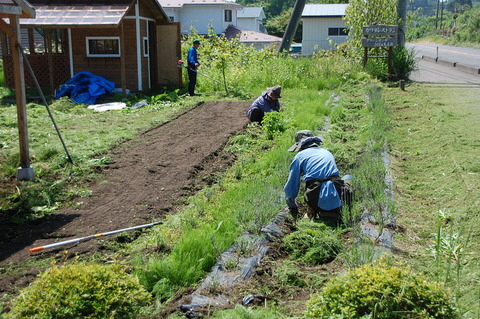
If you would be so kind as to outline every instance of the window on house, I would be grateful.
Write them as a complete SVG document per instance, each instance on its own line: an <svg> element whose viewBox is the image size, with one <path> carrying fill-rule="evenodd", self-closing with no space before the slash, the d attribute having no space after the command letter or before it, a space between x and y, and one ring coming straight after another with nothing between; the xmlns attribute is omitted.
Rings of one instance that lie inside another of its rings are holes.
<svg viewBox="0 0 480 319"><path fill-rule="evenodd" d="M328 35L331 36L345 36L347 35L347 31L345 27L331 27L333 28L328 28Z"/></svg>
<svg viewBox="0 0 480 319"><path fill-rule="evenodd" d="M149 44L148 39L147 37L143 37L143 56L145 57L149 57Z"/></svg>
<svg viewBox="0 0 480 319"><path fill-rule="evenodd" d="M87 37L86 40L87 53L87 57L120 57L120 37Z"/></svg>
<svg viewBox="0 0 480 319"><path fill-rule="evenodd" d="M225 10L225 22L232 22L232 10Z"/></svg>
<svg viewBox="0 0 480 319"><path fill-rule="evenodd" d="M174 16L169 16L169 18L173 23L175 21Z"/></svg>

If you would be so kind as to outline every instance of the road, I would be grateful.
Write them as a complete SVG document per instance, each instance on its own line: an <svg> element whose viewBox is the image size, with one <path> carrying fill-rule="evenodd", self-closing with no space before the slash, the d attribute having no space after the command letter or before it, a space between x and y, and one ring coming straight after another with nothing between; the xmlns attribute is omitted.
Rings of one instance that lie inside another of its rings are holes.
<svg viewBox="0 0 480 319"><path fill-rule="evenodd" d="M418 56L422 56L423 55L431 57L435 59L441 60L446 62L457 63L477 69L480 69L480 49L465 48L443 45L432 43L420 43L406 43L407 48L414 48Z"/></svg>
<svg viewBox="0 0 480 319"><path fill-rule="evenodd" d="M475 86L480 86L480 49L463 48L429 43L407 43L407 48L412 48L415 50L418 69L411 74L410 79L415 82L446 83L471 84Z"/></svg>

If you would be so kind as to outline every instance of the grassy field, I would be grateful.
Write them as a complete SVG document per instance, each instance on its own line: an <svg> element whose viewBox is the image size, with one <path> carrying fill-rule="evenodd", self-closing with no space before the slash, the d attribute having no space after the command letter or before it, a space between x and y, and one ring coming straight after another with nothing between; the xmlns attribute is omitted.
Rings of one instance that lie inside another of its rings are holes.
<svg viewBox="0 0 480 319"><path fill-rule="evenodd" d="M273 55L252 57L230 65L228 83L238 83L234 96L252 98L273 82L283 85L282 112L274 115L263 127L251 126L242 134L233 138L226 147L238 157L237 163L215 184L189 199L188 204L154 231L148 232L133 242L115 248L113 254L126 260L143 285L155 295L156 301L147 311L151 315L184 289L197 285L219 252L231 246L242 232L259 233L262 226L284 207L283 188L292 155L285 151L292 142L293 133L299 129L311 129L325 135L325 147L333 152L342 172L354 174L361 199L353 212L360 215L364 209L378 215L386 205L394 212L399 227L394 238L394 258L407 261L415 271L452 289L465 319L480 317L479 303L479 243L477 226L479 221L479 129L478 89L410 84L404 92L377 82L341 57L304 59L283 59ZM38 177L35 182L20 187L26 198L15 200L16 189L2 189L1 203L3 212L35 208L40 214L26 217L35 218L55 210L68 193L89 192L82 188L82 179L94 177L92 167L99 161L109 161L102 156L110 147L168 119L199 101L180 98L177 102L159 102L145 108L104 114L94 113L65 102L52 106L58 123L65 128L64 137L78 165L72 170L67 164L43 106L35 104L28 105L32 155ZM0 117L2 179L10 180L18 164L16 145L15 108L3 105ZM274 283L285 285L285 275L310 279L300 289L312 294L319 291L325 280L321 266L313 268L297 262L285 261L285 273L277 276ZM350 242L340 256L341 270L373 260L374 255L364 258L371 246L356 247ZM274 315L273 308L268 308L267 313L246 311L240 318L286 318L299 311L299 306L286 301L273 306L283 315ZM387 203L384 192L385 169L381 156L384 151L389 152L391 159L391 173L394 179L394 203ZM203 95L200 99L234 99L220 94L214 84L202 82L198 89ZM61 186L67 179L71 187L64 190ZM296 282L287 284L289 289L299 288ZM220 79L221 69L210 75ZM96 263L103 259L97 256L89 261ZM216 63L223 61L212 59L212 72ZM366 251L357 256L355 252L362 248ZM211 48L206 42L204 55ZM231 48L227 47L228 54L235 55ZM145 255L145 250L159 253ZM301 266L303 272L293 271ZM92 136L98 137L87 143Z"/></svg>
<svg viewBox="0 0 480 319"><path fill-rule="evenodd" d="M441 282L447 287L452 287L458 302L462 305L464 318L480 318L480 312L480 234L478 228L480 220L480 124L479 91L478 87L444 84L411 84L404 93L392 88L385 91L386 103L394 109L393 129L395 136L392 140L391 153L395 184L395 199L398 208L397 221L402 231L395 236L395 242L399 255L406 259L416 269L425 273Z"/></svg>

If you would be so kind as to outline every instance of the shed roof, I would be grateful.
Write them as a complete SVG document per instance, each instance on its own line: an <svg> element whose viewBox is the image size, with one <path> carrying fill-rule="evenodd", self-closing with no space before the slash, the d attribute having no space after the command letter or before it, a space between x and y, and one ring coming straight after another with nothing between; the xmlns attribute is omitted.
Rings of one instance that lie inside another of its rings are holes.
<svg viewBox="0 0 480 319"><path fill-rule="evenodd" d="M302 18L307 17L341 17L345 16L345 11L348 5L349 4L306 4L302 13Z"/></svg>
<svg viewBox="0 0 480 319"><path fill-rule="evenodd" d="M135 1L129 0L100 0L96 1L88 0L56 0L52 1L42 0L30 0L35 7L36 11L36 15L35 19L21 19L19 23L23 26L40 27L79 27L117 27ZM157 0L149 0L157 7L157 11L162 17L166 18L167 16L159 4Z"/></svg>
<svg viewBox="0 0 480 319"><path fill-rule="evenodd" d="M164 7L171 7L169 8L176 7L182 7L185 5L227 5L232 6L241 7L241 5L231 1L219 0L159 0L161 5Z"/></svg>
<svg viewBox="0 0 480 319"><path fill-rule="evenodd" d="M263 7L243 7L242 9L237 11L237 18L256 18L261 17L263 11Z"/></svg>
<svg viewBox="0 0 480 319"><path fill-rule="evenodd" d="M281 42L282 38L275 36L269 35L265 33L250 30L246 30L235 26L229 26L225 31L225 36L228 38L239 37L239 41L241 42L258 43L262 43Z"/></svg>

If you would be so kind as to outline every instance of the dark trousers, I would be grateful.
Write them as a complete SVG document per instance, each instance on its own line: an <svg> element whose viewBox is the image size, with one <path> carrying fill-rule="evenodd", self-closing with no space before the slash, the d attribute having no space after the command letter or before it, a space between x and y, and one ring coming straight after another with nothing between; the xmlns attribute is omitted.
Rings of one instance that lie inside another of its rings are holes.
<svg viewBox="0 0 480 319"><path fill-rule="evenodd" d="M315 180L310 180L306 182L305 200L309 207L308 217L313 220L318 219L327 223L328 224L336 225L342 222L341 207L331 210L327 211L322 209L318 207L318 202L320 191L322 185L324 181L332 180L340 196L341 196L341 191L337 188L337 184L343 184L343 181L338 178L338 176L334 176L326 178Z"/></svg>
<svg viewBox="0 0 480 319"><path fill-rule="evenodd" d="M264 115L264 112L258 108L256 107L252 109L249 115L249 118L251 122L257 122L261 123L263 119Z"/></svg>
<svg viewBox="0 0 480 319"><path fill-rule="evenodd" d="M196 70L194 65L189 64L188 69L188 75L189 79L188 88L188 92L190 96L194 96L195 94L194 92L196 84L197 78L197 72L193 70Z"/></svg>

